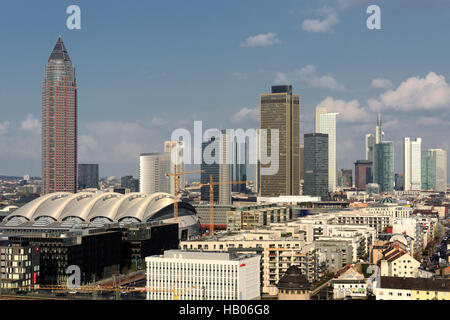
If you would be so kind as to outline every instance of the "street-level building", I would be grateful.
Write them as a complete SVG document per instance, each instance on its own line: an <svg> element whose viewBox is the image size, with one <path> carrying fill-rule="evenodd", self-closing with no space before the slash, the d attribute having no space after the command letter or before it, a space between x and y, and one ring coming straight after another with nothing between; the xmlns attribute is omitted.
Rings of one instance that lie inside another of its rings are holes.
<svg viewBox="0 0 450 320"><path fill-rule="evenodd" d="M176 250L166 250L162 256L151 256L146 258L147 300L252 300L260 297L260 276L259 271L260 257L256 255L246 255L231 253L209 252L200 252Z"/></svg>
<svg viewBox="0 0 450 320"><path fill-rule="evenodd" d="M389 277L382 277L377 282L377 286L375 290L376 300L450 300L450 279L439 279L417 278Z"/></svg>

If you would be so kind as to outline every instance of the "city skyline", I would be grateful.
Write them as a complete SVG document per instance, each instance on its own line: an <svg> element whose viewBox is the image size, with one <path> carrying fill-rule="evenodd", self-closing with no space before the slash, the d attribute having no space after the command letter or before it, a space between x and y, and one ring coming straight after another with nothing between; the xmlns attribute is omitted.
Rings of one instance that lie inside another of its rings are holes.
<svg viewBox="0 0 450 320"><path fill-rule="evenodd" d="M337 122L337 169L349 167L358 159L364 159L364 134L372 132L377 107L381 107L386 135L396 144L395 172L402 172L401 145L404 136L421 136L423 143L422 149L439 148L448 150L448 139L442 129L449 125L448 97L449 87L444 77L450 75L450 65L446 58L449 49L436 40L424 39L421 45L415 43L415 36L403 37L399 44L394 44L407 27L418 37L434 25L445 28L446 22L439 10L449 7L443 1L430 6L422 16L419 5L412 5L399 15L399 5L383 4L384 27L390 33L371 34L354 15L365 6L360 4L343 9L329 1L320 1L315 9L305 10L305 2L291 3L285 11L278 13L276 21L289 16L283 23L284 29L273 22L266 26L255 20L230 31L222 42L211 36L226 23L220 19L211 25L211 30L197 51L186 43L186 30L168 29L163 36L176 36L178 49L186 49L184 58L178 52L161 60L161 54L172 47L162 36L151 35L159 50L152 51L153 46L146 40L142 52L117 50L117 42L110 37L115 32L125 47L133 47L142 39L143 31L155 30L156 26L137 15L136 22L125 23L121 26L107 25L113 30L101 26L107 19L99 12L106 11L111 19L118 16L123 4L115 3L105 8L80 0L80 5L87 18L81 31L68 31L57 15L58 5L33 17L31 13L37 4L30 5L23 14L30 19L24 19L23 26L10 34L2 34L6 49L0 54L0 58L15 61L21 60L20 67L12 69L14 63L7 64L0 80L3 89L0 100L4 113L0 121L0 147L9 152L0 156L2 174L21 175L28 173L34 176L40 175L39 104L42 71L49 48L61 32L77 67L78 85L81 86L79 163L100 163L100 176L137 174L139 169L138 154L148 152L162 152L162 142L169 139L173 128L192 126L193 120L203 120L208 127L258 127L258 95L274 84L287 82L302 96L301 135L314 131L314 107L321 106L340 113ZM325 4L338 13L341 19L327 32L312 32L302 28L302 22L309 19L323 19L319 11ZM335 49L336 58L343 66L328 63L329 54L318 54L321 48L343 42L349 33L356 39L352 64L346 63L349 53L345 45ZM238 8L250 13L250 3L227 5L224 14L229 18L244 13L232 13ZM170 11L161 3L150 11L150 15L161 14L153 23L162 23L161 19ZM413 86L417 89L416 101L399 99L400 94ZM24 44L33 47L34 56L21 61ZM207 59L198 52L207 45L213 46L213 58ZM435 49L428 62L419 55L425 46ZM148 9L148 4L134 4L128 9L132 12ZM201 25L181 16L191 32ZM12 16L19 13L20 5L6 4ZM381 59L381 47L390 44L393 49ZM9 16L2 16L1 24L17 25ZM443 96L443 100L425 99L430 92ZM274 34L266 43L253 36ZM24 87L31 93L17 98L17 91ZM30 32L27 26L38 25L42 33ZM93 51L103 55L101 60L92 61ZM357 48L369 45L374 49L372 53ZM175 87L173 99L162 99ZM210 4L208 8L221 10L222 4ZM269 14L261 8L255 8L263 17ZM198 100L200 93L204 94L207 87L207 99ZM218 78L208 71L215 65ZM225 85L232 95L220 93ZM217 53L224 45L229 48L222 54ZM23 43L13 42L16 37L23 38ZM31 75L26 79L20 77L25 72ZM136 30L136 23L142 24L142 29ZM274 57L285 57L282 63ZM402 54L408 54L408 59L401 59ZM181 112L180 104L189 113ZM365 70L354 75L357 68ZM185 6L189 13L196 11ZM395 72L389 67L396 64ZM135 54L136 61L129 60ZM181 88L189 82L189 88ZM205 66L200 68L200 59ZM116 132L114 139L111 130ZM186 97L186 103L180 103Z"/></svg>

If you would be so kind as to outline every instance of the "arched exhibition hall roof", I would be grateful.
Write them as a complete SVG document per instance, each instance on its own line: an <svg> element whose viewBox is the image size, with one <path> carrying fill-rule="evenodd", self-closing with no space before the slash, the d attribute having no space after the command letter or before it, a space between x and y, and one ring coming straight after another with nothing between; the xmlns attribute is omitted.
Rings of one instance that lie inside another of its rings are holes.
<svg viewBox="0 0 450 320"><path fill-rule="evenodd" d="M145 222L154 220L158 220L158 216L164 216L168 213L166 209L173 207L174 199L172 195L165 193L157 193L149 195L138 193L129 193L124 195L119 193L100 193L82 192L74 194L72 193L59 192L42 196L32 201L11 213L6 219L8 221L19 219L25 221L34 222L44 219L56 222L62 222L75 219L87 223L93 222L96 220L102 220L110 222L120 222L128 220L132 220L138 222ZM195 215L195 209L189 204L179 201L180 215Z"/></svg>

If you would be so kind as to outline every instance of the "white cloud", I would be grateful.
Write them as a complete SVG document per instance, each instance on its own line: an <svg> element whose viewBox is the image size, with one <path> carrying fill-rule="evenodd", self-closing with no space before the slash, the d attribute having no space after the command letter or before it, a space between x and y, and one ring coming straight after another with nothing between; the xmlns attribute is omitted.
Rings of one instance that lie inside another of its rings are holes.
<svg viewBox="0 0 450 320"><path fill-rule="evenodd" d="M160 132L162 130L152 130L145 128L138 123L126 122L100 121L102 122L96 122L88 123L80 135L79 143L80 157L80 161L98 162L110 164L119 163L138 163L139 154L145 152L155 152L162 151L163 147L162 142L160 144L154 144L158 141L164 141L164 133Z"/></svg>
<svg viewBox="0 0 450 320"><path fill-rule="evenodd" d="M156 126L165 126L168 122L165 120L161 118L157 117L153 117L151 121L152 124Z"/></svg>
<svg viewBox="0 0 450 320"><path fill-rule="evenodd" d="M444 76L438 75L433 72L429 72L425 78L416 77L412 77L403 82L400 86L393 90L390 90L380 95L377 100L369 100L369 104L372 109L378 108L393 109L401 111L422 110L429 110L443 108L450 105L450 87Z"/></svg>
<svg viewBox="0 0 450 320"><path fill-rule="evenodd" d="M4 121L0 123L0 135L6 135L4 134L8 133L9 125L10 127L10 122L8 121Z"/></svg>
<svg viewBox="0 0 450 320"><path fill-rule="evenodd" d="M315 65L308 65L295 72L298 77L300 81L306 83L312 87L318 88L322 88L331 90L336 91L344 91L346 87L338 83L332 75L325 75L321 76L317 74Z"/></svg>
<svg viewBox="0 0 450 320"><path fill-rule="evenodd" d="M427 126L450 126L450 121L448 121L440 117L422 116L423 117L419 117L418 122L420 125Z"/></svg>
<svg viewBox="0 0 450 320"><path fill-rule="evenodd" d="M21 130L25 131L29 131L37 133L40 133L41 131L41 126L40 121L35 118L33 114L28 114L26 119L25 120L21 122Z"/></svg>
<svg viewBox="0 0 450 320"><path fill-rule="evenodd" d="M393 87L395 85L389 79L377 78L372 80L371 85L372 88L383 89L389 89Z"/></svg>
<svg viewBox="0 0 450 320"><path fill-rule="evenodd" d="M269 33L265 34L259 34L255 36L248 37L245 41L241 43L241 47L254 47L269 46L274 45L280 43L280 40L276 37L276 33Z"/></svg>
<svg viewBox="0 0 450 320"><path fill-rule="evenodd" d="M350 122L354 123L357 122L363 122L371 120L370 116L366 110L360 106L358 100L345 101L343 100L336 100L332 97L328 97L320 102L316 107L325 107L327 110L327 112L334 112L339 113L338 117L339 121Z"/></svg>
<svg viewBox="0 0 450 320"><path fill-rule="evenodd" d="M277 72L275 76L274 82L279 85L284 84L288 84L290 82L287 75L285 73L281 72Z"/></svg>
<svg viewBox="0 0 450 320"><path fill-rule="evenodd" d="M259 116L260 112L258 107L253 108L249 108L245 107L232 116L231 121L235 123L245 122L251 120L249 121L259 122Z"/></svg>
<svg viewBox="0 0 450 320"><path fill-rule="evenodd" d="M332 8L328 7L324 7L318 11L318 13L325 16L324 20L316 19L307 19L303 21L302 25L302 29L309 32L313 32L332 33L334 32L333 27L335 25L339 22L338 13Z"/></svg>

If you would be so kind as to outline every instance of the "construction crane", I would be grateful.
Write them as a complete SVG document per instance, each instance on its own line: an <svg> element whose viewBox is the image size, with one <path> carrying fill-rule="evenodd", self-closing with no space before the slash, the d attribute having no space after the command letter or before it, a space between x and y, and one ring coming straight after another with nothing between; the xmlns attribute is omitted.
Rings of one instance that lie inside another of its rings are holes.
<svg viewBox="0 0 450 320"><path fill-rule="evenodd" d="M210 182L205 184L199 184L200 187L205 186L209 186L210 202L210 207L209 209L210 215L209 232L210 236L214 235L214 186L225 185L232 185L245 184L248 182L246 181L241 181L233 182L229 181L215 182L213 180L213 175L210 175Z"/></svg>
<svg viewBox="0 0 450 320"><path fill-rule="evenodd" d="M191 287L183 290L179 289L176 289L179 281L179 274L177 274L177 279L174 283L171 289L162 288L158 288L150 287L152 288L142 287L122 287L115 282L113 286L87 285L73 288L65 285L46 285L28 286L13 288L11 289L20 290L31 290L29 291L38 290L60 291L75 292L93 292L95 293L101 291L114 292L118 293L120 292L124 293L137 292L156 292L173 293L173 300L180 300L180 297L190 291L196 288L196 286Z"/></svg>
<svg viewBox="0 0 450 320"><path fill-rule="evenodd" d="M175 164L174 169L174 173L166 173L166 176L170 177L174 177L174 218L175 222L178 222L178 200L179 184L178 182L179 176L189 174L201 173L205 171L203 170L195 171L181 172L177 172L177 167Z"/></svg>

